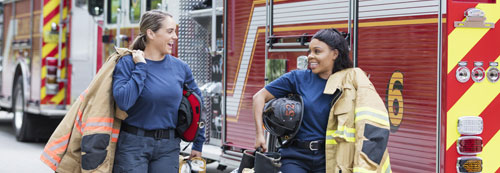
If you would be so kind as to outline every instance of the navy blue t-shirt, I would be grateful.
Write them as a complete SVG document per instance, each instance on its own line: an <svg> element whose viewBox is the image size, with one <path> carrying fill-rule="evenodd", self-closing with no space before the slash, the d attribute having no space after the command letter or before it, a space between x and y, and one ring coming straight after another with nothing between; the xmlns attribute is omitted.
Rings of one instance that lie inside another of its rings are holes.
<svg viewBox="0 0 500 173"><path fill-rule="evenodd" d="M333 99L333 95L328 95L323 93L327 80L321 78L310 70L294 70L287 73L265 86L265 87L274 97L278 98L283 97L291 93L301 95L304 103L304 117L300 128L296 136L297 139L308 141L317 140L324 140L325 138L327 125L330 109L330 103Z"/></svg>
<svg viewBox="0 0 500 173"><path fill-rule="evenodd" d="M139 63L135 64L131 55L127 55L120 59L115 68L113 76L113 96L119 108L127 112L128 116L123 122L133 126L149 130L160 129L175 129L177 122L179 108L182 96L183 84L187 84L190 89L193 89L201 98L201 93L193 78L191 70L187 64L179 59L167 54L164 59L159 61L154 61L146 59L146 63ZM201 151L204 140L204 129L200 129L193 145L193 150Z"/></svg>

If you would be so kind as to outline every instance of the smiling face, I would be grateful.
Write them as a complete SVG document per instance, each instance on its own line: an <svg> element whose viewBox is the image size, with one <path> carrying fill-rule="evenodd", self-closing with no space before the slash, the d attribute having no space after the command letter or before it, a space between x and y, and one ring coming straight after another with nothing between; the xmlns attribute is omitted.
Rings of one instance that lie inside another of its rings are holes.
<svg viewBox="0 0 500 173"><path fill-rule="evenodd" d="M153 46L163 54L171 54L175 42L178 38L175 31L177 26L175 22L172 17L168 16L166 16L164 20L162 20L161 24L161 28L154 32L149 29L148 30L148 37L150 42L150 46Z"/></svg>
<svg viewBox="0 0 500 173"><path fill-rule="evenodd" d="M332 71L334 64L335 59L338 57L338 50L331 50L329 46L325 43L317 39L312 39L309 45L308 58L309 69L310 68L311 69L313 73L318 74L321 78L326 79L332 74Z"/></svg>

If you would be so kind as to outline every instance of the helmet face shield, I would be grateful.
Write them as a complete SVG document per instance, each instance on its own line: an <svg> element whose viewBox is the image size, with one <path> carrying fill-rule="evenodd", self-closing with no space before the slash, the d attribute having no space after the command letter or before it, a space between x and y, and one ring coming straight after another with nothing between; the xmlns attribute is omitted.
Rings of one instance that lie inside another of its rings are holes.
<svg viewBox="0 0 500 173"><path fill-rule="evenodd" d="M302 121L303 113L303 103L301 95L294 94L286 97L281 98L273 99L266 103L264 107L263 116L264 125L267 131L273 135L278 137L278 139L282 145L287 143L291 139L295 136L299 129Z"/></svg>

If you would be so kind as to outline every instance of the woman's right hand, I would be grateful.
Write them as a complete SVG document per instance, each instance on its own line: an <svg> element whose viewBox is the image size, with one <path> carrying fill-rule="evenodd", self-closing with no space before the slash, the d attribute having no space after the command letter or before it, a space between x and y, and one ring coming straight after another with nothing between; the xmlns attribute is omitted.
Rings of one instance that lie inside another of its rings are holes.
<svg viewBox="0 0 500 173"><path fill-rule="evenodd" d="M259 135L256 136L254 148L256 149L260 148L262 149L261 152L265 152L267 151L267 147L265 138L263 134Z"/></svg>
<svg viewBox="0 0 500 173"><path fill-rule="evenodd" d="M132 50L132 54L134 63L136 64L140 62L145 63L146 63L146 61L144 57L144 52L140 50Z"/></svg>

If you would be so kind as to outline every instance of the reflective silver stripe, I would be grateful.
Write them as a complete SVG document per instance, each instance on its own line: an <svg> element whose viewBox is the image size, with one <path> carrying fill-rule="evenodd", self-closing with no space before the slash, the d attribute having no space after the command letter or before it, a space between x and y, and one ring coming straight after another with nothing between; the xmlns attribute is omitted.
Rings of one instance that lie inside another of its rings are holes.
<svg viewBox="0 0 500 173"><path fill-rule="evenodd" d="M68 139L66 140L65 140L61 142L60 143L55 145L50 148L48 149L52 151L53 151L61 147L66 145L68 143L69 139Z"/></svg>
<svg viewBox="0 0 500 173"><path fill-rule="evenodd" d="M350 133L346 131L336 131L335 134L337 134L348 137L355 137L355 134L354 133Z"/></svg>
<svg viewBox="0 0 500 173"><path fill-rule="evenodd" d="M389 125L389 120L387 115L382 115L374 112L368 111L359 111L361 112L356 112L356 115L355 122L361 120L366 119L374 121L380 123L384 125Z"/></svg>
<svg viewBox="0 0 500 173"><path fill-rule="evenodd" d="M119 134L113 133L112 133L111 137L114 138L118 138L119 136Z"/></svg>
<svg viewBox="0 0 500 173"><path fill-rule="evenodd" d="M391 173L392 171L391 170L391 166L390 163L385 171L385 173Z"/></svg>
<svg viewBox="0 0 500 173"><path fill-rule="evenodd" d="M82 123L80 119L80 116L77 115L76 118L76 120L80 128L82 127Z"/></svg>
<svg viewBox="0 0 500 173"><path fill-rule="evenodd" d="M95 126L102 127L112 127L113 123L107 122L89 122L91 123L86 123L85 127L97 127Z"/></svg>
<svg viewBox="0 0 500 173"><path fill-rule="evenodd" d="M57 162L45 152L43 152L42 155L49 161L57 167L58 167L58 162Z"/></svg>

